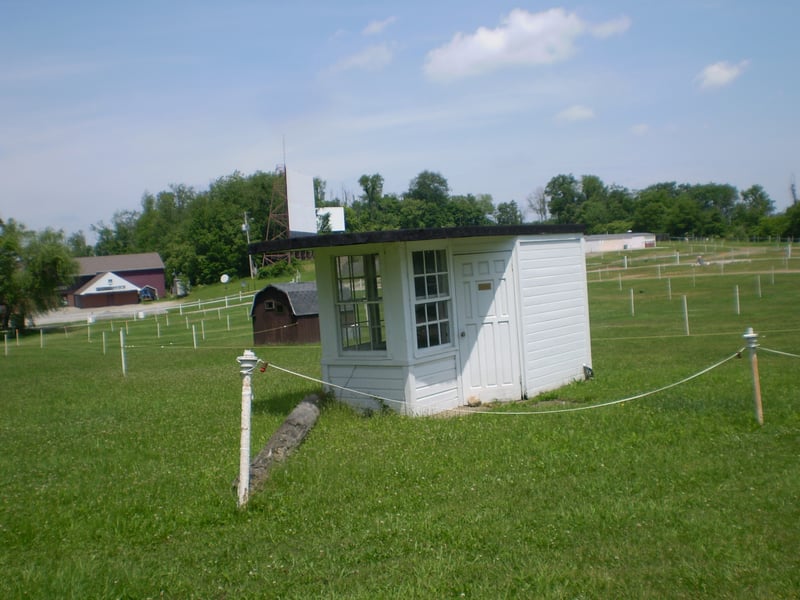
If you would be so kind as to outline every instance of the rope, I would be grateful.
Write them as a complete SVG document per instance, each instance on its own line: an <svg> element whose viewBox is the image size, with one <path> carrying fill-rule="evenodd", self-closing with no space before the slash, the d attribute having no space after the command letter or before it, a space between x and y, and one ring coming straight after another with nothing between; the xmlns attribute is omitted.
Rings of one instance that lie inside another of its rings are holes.
<svg viewBox="0 0 800 600"><path fill-rule="evenodd" d="M549 414L573 412L588 410L605 407L643 398L680 385L707 373L734 358L740 357L744 347L738 351L716 363L702 370L679 381L653 390L625 398L594 405L543 411L471 411L459 407L453 410L460 412L494 415L528 415Z"/></svg>
<svg viewBox="0 0 800 600"><path fill-rule="evenodd" d="M405 404L405 402L380 396L341 386L315 378L280 367L272 363L265 363L265 365L262 369L262 373L267 367L271 367L289 374L317 383L353 393L362 395L367 397L385 402L400 404Z"/></svg>
<svg viewBox="0 0 800 600"><path fill-rule="evenodd" d="M742 349L706 368L681 380L653 390L625 398L594 405L543 411L475 411L457 407L452 411L471 414L512 415L530 415L574 412L605 407L635 400L667 390L692 380L707 373L733 359L741 356ZM292 371L274 364L261 361L264 365L262 372L269 366L289 374L323 385L332 387L378 400L392 403L403 404L405 402L387 398L338 385Z"/></svg>
<svg viewBox="0 0 800 600"><path fill-rule="evenodd" d="M800 355L790 353L772 349L767 348L760 346L759 345L760 350L794 358L800 358Z"/></svg>

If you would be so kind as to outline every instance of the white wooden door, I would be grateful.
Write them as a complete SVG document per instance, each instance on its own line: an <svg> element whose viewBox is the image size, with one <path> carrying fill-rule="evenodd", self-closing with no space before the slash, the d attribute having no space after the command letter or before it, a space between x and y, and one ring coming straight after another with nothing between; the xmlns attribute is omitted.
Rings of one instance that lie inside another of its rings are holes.
<svg viewBox="0 0 800 600"><path fill-rule="evenodd" d="M493 252L489 253L456 255L454 259L457 311L457 332L462 374L463 400L478 399L482 402L519 399L521 395L520 366L518 350L518 332L514 297L513 275L510 252Z"/></svg>

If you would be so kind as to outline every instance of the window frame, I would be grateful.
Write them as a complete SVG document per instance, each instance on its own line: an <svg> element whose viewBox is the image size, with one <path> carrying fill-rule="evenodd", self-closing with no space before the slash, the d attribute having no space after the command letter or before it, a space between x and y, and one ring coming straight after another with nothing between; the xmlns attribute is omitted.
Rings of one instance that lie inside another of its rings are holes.
<svg viewBox="0 0 800 600"><path fill-rule="evenodd" d="M376 252L371 253L337 255L332 257L333 264L332 271L334 283L334 299L337 327L338 352L342 355L350 355L354 353L379 354L386 354L387 350L386 328L380 255ZM345 298L345 292L349 292L349 296Z"/></svg>
<svg viewBox="0 0 800 600"><path fill-rule="evenodd" d="M415 352L423 354L452 349L454 345L453 334L454 319L453 308L453 284L450 266L450 253L446 247L413 248L409 253L409 267L412 327Z"/></svg>

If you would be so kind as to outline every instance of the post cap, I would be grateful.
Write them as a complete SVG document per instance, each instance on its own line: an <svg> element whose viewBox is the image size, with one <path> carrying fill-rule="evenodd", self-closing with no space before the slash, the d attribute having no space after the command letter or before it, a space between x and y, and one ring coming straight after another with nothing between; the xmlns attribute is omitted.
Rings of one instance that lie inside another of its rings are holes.
<svg viewBox="0 0 800 600"><path fill-rule="evenodd" d="M243 355L236 359L240 366L240 374L243 376L251 374L258 364L260 359L250 350L244 350Z"/></svg>
<svg viewBox="0 0 800 600"><path fill-rule="evenodd" d="M758 334L754 332L752 327L748 327L746 331L743 335L743 337L747 343L749 348L755 348L758 346L757 342Z"/></svg>

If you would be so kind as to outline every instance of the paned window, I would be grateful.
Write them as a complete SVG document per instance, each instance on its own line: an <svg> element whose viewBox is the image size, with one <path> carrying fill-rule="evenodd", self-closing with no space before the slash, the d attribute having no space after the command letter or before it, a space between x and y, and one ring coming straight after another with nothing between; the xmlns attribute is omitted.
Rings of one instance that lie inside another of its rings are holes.
<svg viewBox="0 0 800 600"><path fill-rule="evenodd" d="M341 348L345 351L373 351L386 349L385 327L379 257L377 253L368 255L340 256L335 258L335 268L337 292L337 310L339 323Z"/></svg>
<svg viewBox="0 0 800 600"><path fill-rule="evenodd" d="M451 344L450 292L446 250L413 251L412 256L415 302L415 319L417 346L419 349Z"/></svg>

